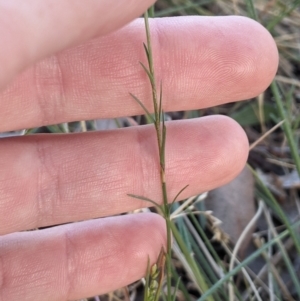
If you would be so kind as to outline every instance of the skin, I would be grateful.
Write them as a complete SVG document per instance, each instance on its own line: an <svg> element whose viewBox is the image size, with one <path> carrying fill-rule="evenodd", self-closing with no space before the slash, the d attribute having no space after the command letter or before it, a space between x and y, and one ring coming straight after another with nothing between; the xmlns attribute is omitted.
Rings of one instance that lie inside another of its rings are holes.
<svg viewBox="0 0 300 301"><path fill-rule="evenodd" d="M107 292L137 280L145 274L148 256L153 263L166 239L164 219L155 214L139 214L114 217L109 216L150 205L128 197L127 193L141 194L160 202L161 196L156 156L155 135L152 126L142 126L111 131L68 135L41 135L4 139L0 139L0 235L0 300L72 300ZM133 20L155 1L149 0L119 0L112 10L110 0L55 0L0 1L0 89L0 132L70 121L142 114L141 108L128 96L130 91L142 99L147 107L151 107L150 89L145 74L137 62L145 60L142 43L145 39L143 20ZM265 90L275 75L278 63L278 53L274 42L268 32L254 21L239 17L182 17L151 20L151 27L157 78L163 81L164 111L198 109L253 97ZM166 150L168 192L171 200L186 183L190 187L182 194L183 198L223 185L233 179L244 167L248 153L247 138L239 125L229 118L217 115L199 119L169 122ZM76 222L39 231L20 231L69 222Z"/></svg>

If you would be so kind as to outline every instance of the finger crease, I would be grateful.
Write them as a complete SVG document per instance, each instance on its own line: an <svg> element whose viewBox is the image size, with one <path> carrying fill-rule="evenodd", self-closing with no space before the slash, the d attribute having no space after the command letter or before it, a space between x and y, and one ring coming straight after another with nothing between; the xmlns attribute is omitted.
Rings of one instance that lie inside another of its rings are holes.
<svg viewBox="0 0 300 301"><path fill-rule="evenodd" d="M57 120L59 116L63 115L65 104L65 84L62 65L58 55L54 55L46 59L35 65L34 74L34 78L36 90L36 96L37 104L39 108L39 115L40 123L45 125L53 123L53 120Z"/></svg>
<svg viewBox="0 0 300 301"><path fill-rule="evenodd" d="M61 204L60 188L58 172L53 162L51 162L51 157L47 152L46 147L43 141L37 139L36 142L37 157L39 160L38 164L37 189L37 213L36 219L37 227L43 225L47 225L55 220L54 211L54 204Z"/></svg>

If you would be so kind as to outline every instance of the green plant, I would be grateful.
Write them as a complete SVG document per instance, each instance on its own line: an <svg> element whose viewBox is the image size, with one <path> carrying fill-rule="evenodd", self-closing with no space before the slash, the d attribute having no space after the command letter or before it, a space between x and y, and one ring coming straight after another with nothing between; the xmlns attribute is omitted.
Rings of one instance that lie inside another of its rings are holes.
<svg viewBox="0 0 300 301"><path fill-rule="evenodd" d="M171 244L171 227L170 210L167 192L165 170L165 153L166 133L166 129L164 117L164 112L162 108L162 85L160 85L160 93L158 97L156 82L151 42L151 36L150 32L148 14L153 15L153 8L150 8L144 15L147 44L144 44L144 47L148 64L147 68L141 61L140 64L147 74L151 85L154 111L154 117L149 112L149 111L135 95L131 94L131 95L144 110L148 118L154 125L156 133L160 164L160 173L161 187L163 199L163 204L161 205L154 201L146 197L129 194L132 197L147 201L157 206L165 219L167 232L167 249L161 252L159 262L148 269L147 274L145 301L158 300L160 293L162 277L159 275L163 273L164 266L161 262L164 261L161 257L166 257L167 280L167 301L175 300L171 288L172 273L171 270L171 253L172 249ZM157 278L160 278L160 282L156 286ZM174 202L177 197L175 197Z"/></svg>

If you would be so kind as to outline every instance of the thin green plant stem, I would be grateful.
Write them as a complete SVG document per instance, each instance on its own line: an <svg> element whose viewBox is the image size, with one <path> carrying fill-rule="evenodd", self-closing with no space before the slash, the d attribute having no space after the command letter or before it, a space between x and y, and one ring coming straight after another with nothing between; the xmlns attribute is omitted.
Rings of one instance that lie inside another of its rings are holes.
<svg viewBox="0 0 300 301"><path fill-rule="evenodd" d="M214 272L214 271L211 266L209 261L207 260L206 256L201 250L196 242L194 237L193 237L190 233L189 238L193 247L193 252L198 261L200 266L201 266L202 273L205 278L205 282L207 283L209 288L213 283L216 283L219 279ZM229 300L229 299L227 295L224 291L221 291L219 295L219 293L214 296L215 300L218 301L224 301Z"/></svg>
<svg viewBox="0 0 300 301"><path fill-rule="evenodd" d="M212 245L210 241L199 223L192 212L190 212L190 217L195 226L195 227L200 234L204 241L208 249L216 262L224 272L224 266L220 258L215 250Z"/></svg>
<svg viewBox="0 0 300 301"><path fill-rule="evenodd" d="M192 212L190 215L189 213L189 218L187 216L183 216L184 221L186 226L194 239L191 241L197 243L197 247L194 248L196 254L201 251L205 257L205 261L210 263L210 270L215 272L214 273L220 278L221 278L223 274L223 270L222 269L216 262L212 256L209 252L207 248L207 245L203 243L203 241L197 232L194 226L190 220L189 219L193 216ZM217 280L217 279L218 278L214 279ZM201 265L202 267L202 262Z"/></svg>
<svg viewBox="0 0 300 301"><path fill-rule="evenodd" d="M274 80L271 85L271 88L281 119L283 119L286 121L282 126L289 145L293 159L297 169L297 171L300 177L300 157L298 153L298 149L295 140L289 118L287 118L282 99L276 82Z"/></svg>
<svg viewBox="0 0 300 301"><path fill-rule="evenodd" d="M197 264L185 245L185 244L176 227L175 224L171 223L170 225L172 230L173 235L186 259L192 271L196 281L202 293L208 290L208 287L206 282L205 281L204 277L199 269L198 265ZM212 296L208 296L207 300L212 301L214 301L214 298Z"/></svg>
<svg viewBox="0 0 300 301"><path fill-rule="evenodd" d="M188 291L186 287L181 280L180 277L177 272L175 268L172 265L172 274L176 282L179 280L179 289L180 289L184 296L184 300L187 301L192 301Z"/></svg>
<svg viewBox="0 0 300 301"><path fill-rule="evenodd" d="M184 222L183 218L178 218L176 221L179 232L185 243L185 244L190 252L192 252L192 246L189 238L188 231L188 230Z"/></svg>
<svg viewBox="0 0 300 301"><path fill-rule="evenodd" d="M206 279L208 279L210 280L205 282L215 282L219 280L211 267L209 262L205 256L205 255L201 250L195 240L193 236L189 232L188 237L193 247L193 252L197 259L201 268Z"/></svg>
<svg viewBox="0 0 300 301"><path fill-rule="evenodd" d="M229 281L231 277L235 275L237 273L244 267L250 263L256 258L262 254L262 253L279 240L281 240L290 234L290 230L285 230L285 231L267 243L265 244L259 249L253 253L242 262L238 265L230 272L228 273L221 279L216 283L197 300L198 301L206 301L217 289L227 281ZM300 221L299 221L291 226L293 230L300 226Z"/></svg>
<svg viewBox="0 0 300 301"><path fill-rule="evenodd" d="M148 61L149 73L152 75L149 78L152 90L152 96L154 109L155 121L154 125L156 130L157 140L159 152L160 166L160 175L163 198L164 216L166 221L167 235L166 265L167 269L167 300L171 301L172 292L171 291L171 281L172 277L171 266L171 240L170 217L170 211L169 209L167 192L165 174L165 150L166 128L164 122L164 118L163 114L160 110L162 101L162 94L160 94L159 105L158 107L157 87L156 89L155 75L153 58L151 38L150 28L149 25L148 12L146 11L144 15L145 26L146 32L147 44L145 48L147 56ZM162 121L162 127L161 124L161 117L163 118ZM152 12L153 14L153 10L151 9Z"/></svg>
<svg viewBox="0 0 300 301"><path fill-rule="evenodd" d="M153 59L150 28L149 26L148 11L145 11L144 18L147 42L144 47L148 63L148 68L142 63L140 63L147 75L151 85L153 106L154 108L154 117L152 117L147 109L137 97L131 94L131 95L144 110L149 119L153 122L155 128L158 148L160 168L160 177L163 200L163 204L159 205L151 199L134 195L130 195L130 196L148 201L158 207L162 213L166 223L167 241L167 245L165 253L167 276L167 295L166 297L167 301L172 301L174 295L172 292L172 273L171 266L172 268L171 255L172 250L171 231L171 226L170 211L167 192L165 172L165 154L166 132L166 128L164 118L164 113L162 109L162 85L160 88L160 94L158 97L156 82ZM150 8L150 14L153 15L154 11ZM154 292L152 292L149 297L153 298ZM157 297L159 292L155 292Z"/></svg>

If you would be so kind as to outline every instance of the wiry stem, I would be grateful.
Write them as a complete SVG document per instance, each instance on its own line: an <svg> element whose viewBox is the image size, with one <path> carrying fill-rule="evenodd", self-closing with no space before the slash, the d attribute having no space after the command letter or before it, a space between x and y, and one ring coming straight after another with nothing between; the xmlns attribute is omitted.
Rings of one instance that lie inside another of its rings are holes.
<svg viewBox="0 0 300 301"><path fill-rule="evenodd" d="M146 12L144 17L146 32L147 42L147 46L145 47L148 60L149 70L150 75L149 78L151 85L155 119L155 127L159 152L160 168L160 176L162 192L163 200L163 212L165 220L166 220L167 238L166 265L167 269L167 300L172 300L171 283L172 276L171 269L171 240L170 213L168 201L167 189L166 185L165 166L165 151L166 131L166 127L164 121L164 114L162 110L162 85L160 88L160 92L159 103L158 98L156 84L152 50L151 41L150 29L149 27L148 12Z"/></svg>
<svg viewBox="0 0 300 301"><path fill-rule="evenodd" d="M161 159L161 149L162 141L160 125L161 121L161 113L159 110L158 103L157 92L154 67L152 50L151 39L149 23L148 16L148 12L146 11L144 15L144 19L146 32L147 44L145 47L146 52L148 61L149 69L149 75L150 73L149 79L151 84L152 92L152 96L154 108L155 122L155 126L157 137L159 149L159 154Z"/></svg>
<svg viewBox="0 0 300 301"><path fill-rule="evenodd" d="M142 63L140 63L148 77L151 85L153 106L154 110L154 116L152 116L142 102L135 95L130 94L133 98L144 110L148 120L152 121L155 127L159 156L159 164L161 187L162 191L163 203L159 204L149 198L132 194L128 195L141 200L147 201L157 206L157 207L162 214L166 222L167 242L167 247L163 255L166 261L158 260L156 264L159 268L160 277L159 278L162 282L162 272L164 268L164 263L166 262L167 293L166 300L171 301L175 300L176 296L176 291L179 281L172 294L172 263L171 261L172 255L171 234L177 231L171 220L170 213L170 206L168 200L165 169L166 171L165 160L166 128L162 107L162 85L160 85L160 93L158 97L156 82L151 42L151 37L148 16L148 12L146 12L144 16L147 42L144 47L148 62L148 66L146 66ZM158 301L160 290L162 283L157 283L157 273L149 276L151 270L148 265L146 281L145 301ZM204 291L208 289L204 279L196 266L192 269L197 277L199 286ZM187 184L176 196L172 201L171 204L176 200L183 190L187 188ZM214 300L210 295L207 300ZM190 253L186 252L187 256L190 257ZM178 242L178 235L176 238Z"/></svg>
<svg viewBox="0 0 300 301"><path fill-rule="evenodd" d="M172 292L171 282L172 280L172 264L171 260L172 250L171 240L172 228L172 224L170 216L170 211L167 192L166 179L165 153L166 137L166 129L164 117L164 113L162 109L162 85L160 85L160 93L158 97L155 75L151 42L151 38L148 15L147 11L144 16L147 42L144 47L148 63L148 68L142 63L140 63L148 77L151 85L153 106L154 110L154 116L152 116L142 102L134 95L130 93L133 98L143 109L148 119L153 122L155 128L158 148L159 156L159 161L160 177L163 201L163 204L159 204L149 198L132 194L127 194L130 196L142 200L147 201L157 206L157 207L162 214L166 222L167 242L167 247L163 254L164 260L158 260L156 264L159 268L160 277L158 277L156 272L149 276L151 270L148 265L146 282L145 301L157 301L159 297L164 266L166 265L167 291L166 299L169 301L175 300L176 288L173 294ZM177 194L172 203L176 200L179 195L188 185ZM160 283L157 283L157 278L160 278Z"/></svg>

